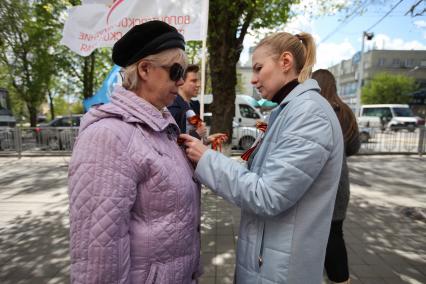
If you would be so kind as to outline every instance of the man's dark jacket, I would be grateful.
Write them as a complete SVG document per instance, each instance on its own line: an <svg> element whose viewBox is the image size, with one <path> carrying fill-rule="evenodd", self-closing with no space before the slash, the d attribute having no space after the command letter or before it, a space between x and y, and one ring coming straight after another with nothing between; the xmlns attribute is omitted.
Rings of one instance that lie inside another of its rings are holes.
<svg viewBox="0 0 426 284"><path fill-rule="evenodd" d="M198 101L193 101L191 100L189 104L179 95L178 95L175 100L168 108L175 120L181 131L181 133L186 133L186 112L190 109L192 109L198 116L200 113L200 105ZM189 134L194 137L200 139L200 136L194 131L196 130L191 130Z"/></svg>

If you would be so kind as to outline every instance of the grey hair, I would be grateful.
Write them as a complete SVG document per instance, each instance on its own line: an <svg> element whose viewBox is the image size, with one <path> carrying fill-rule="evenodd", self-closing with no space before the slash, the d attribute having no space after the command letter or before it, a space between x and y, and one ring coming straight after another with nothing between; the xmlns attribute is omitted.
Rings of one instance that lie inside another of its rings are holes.
<svg viewBox="0 0 426 284"><path fill-rule="evenodd" d="M185 68L187 67L188 63L187 55L182 49L178 48L174 48L172 49L168 49L164 51L146 57L141 59L137 62L133 64L122 69L123 73L123 79L122 86L126 89L135 92L139 88L140 84L140 78L138 75L138 66L141 61L146 61L159 66L166 66L171 65L174 63L179 63Z"/></svg>

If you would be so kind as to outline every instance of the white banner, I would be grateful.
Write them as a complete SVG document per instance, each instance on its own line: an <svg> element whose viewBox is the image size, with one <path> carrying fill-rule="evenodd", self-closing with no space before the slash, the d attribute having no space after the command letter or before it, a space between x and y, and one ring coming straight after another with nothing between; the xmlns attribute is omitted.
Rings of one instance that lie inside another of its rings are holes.
<svg viewBox="0 0 426 284"><path fill-rule="evenodd" d="M208 0L83 0L83 5L73 7L69 9L69 17L65 24L61 44L65 45L75 52L83 56L90 55L95 48L102 47L111 47L119 39L131 28L136 25L153 20L161 20L173 26L184 36L185 40L202 40L206 38L208 15Z"/></svg>

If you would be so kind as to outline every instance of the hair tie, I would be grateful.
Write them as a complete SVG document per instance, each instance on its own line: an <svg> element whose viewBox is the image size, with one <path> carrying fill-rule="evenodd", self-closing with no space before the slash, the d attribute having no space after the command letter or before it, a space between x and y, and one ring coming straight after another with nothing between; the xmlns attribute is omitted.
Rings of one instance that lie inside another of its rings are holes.
<svg viewBox="0 0 426 284"><path fill-rule="evenodd" d="M293 35L299 40L301 41L302 40L300 35L298 34Z"/></svg>

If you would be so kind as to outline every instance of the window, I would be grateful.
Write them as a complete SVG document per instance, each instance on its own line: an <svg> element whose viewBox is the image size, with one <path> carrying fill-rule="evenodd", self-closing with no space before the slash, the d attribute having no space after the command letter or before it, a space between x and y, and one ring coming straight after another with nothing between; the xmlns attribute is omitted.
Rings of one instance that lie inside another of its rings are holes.
<svg viewBox="0 0 426 284"><path fill-rule="evenodd" d="M393 116L389 107L385 107L379 108L379 107L377 108L364 108L363 111L362 115L365 116L370 116L390 118Z"/></svg>
<svg viewBox="0 0 426 284"><path fill-rule="evenodd" d="M52 121L51 126L56 127L78 127L80 124L80 117L61 117L63 118L59 118L54 121Z"/></svg>
<svg viewBox="0 0 426 284"><path fill-rule="evenodd" d="M243 118L249 118L260 119L259 115L249 106L244 104L240 104L239 106L240 110L240 113Z"/></svg>
<svg viewBox="0 0 426 284"><path fill-rule="evenodd" d="M415 60L413 59L406 59L405 62L405 67L414 67L415 63Z"/></svg>
<svg viewBox="0 0 426 284"><path fill-rule="evenodd" d="M393 108L395 115L395 116L400 117L414 117L413 113L412 113L411 109L407 108Z"/></svg>
<svg viewBox="0 0 426 284"><path fill-rule="evenodd" d="M381 66L379 67L385 66L386 59L384 58L379 58L378 62L378 66Z"/></svg>
<svg viewBox="0 0 426 284"><path fill-rule="evenodd" d="M80 126L80 117L73 117L72 120L72 125L73 127L77 127Z"/></svg>
<svg viewBox="0 0 426 284"><path fill-rule="evenodd" d="M57 126L67 127L70 127L71 125L71 119L67 117L65 117L60 120L60 125Z"/></svg>
<svg viewBox="0 0 426 284"><path fill-rule="evenodd" d="M396 58L394 58L392 62L392 66L397 67L401 66L400 65L400 59Z"/></svg>

